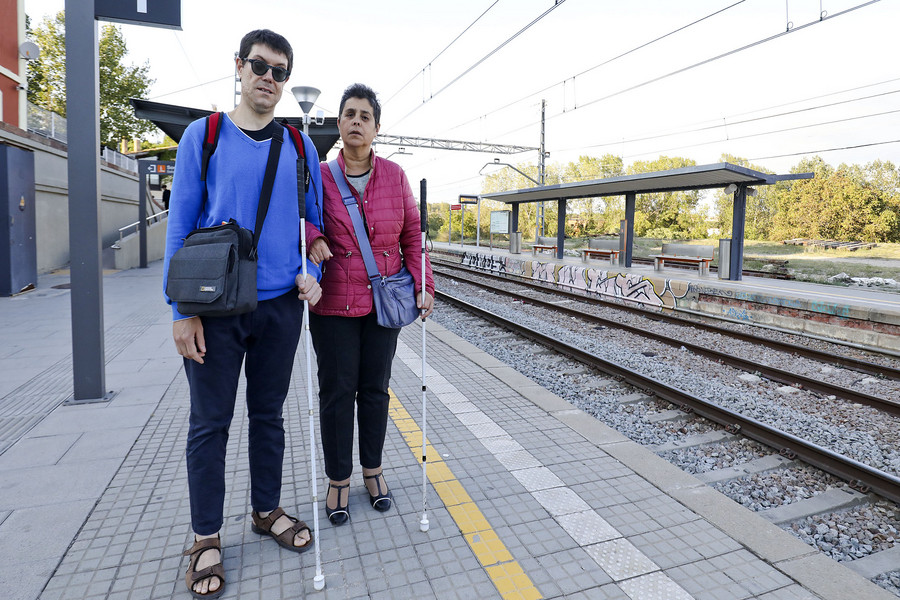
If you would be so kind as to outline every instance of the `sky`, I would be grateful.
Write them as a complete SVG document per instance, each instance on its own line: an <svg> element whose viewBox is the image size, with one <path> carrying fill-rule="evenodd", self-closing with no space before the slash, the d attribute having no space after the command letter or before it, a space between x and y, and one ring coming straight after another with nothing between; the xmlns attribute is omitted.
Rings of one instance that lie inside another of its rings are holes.
<svg viewBox="0 0 900 600"><path fill-rule="evenodd" d="M234 54L243 35L254 28L269 28L287 37L295 51L295 66L276 111L276 117L303 114L289 90L296 85L315 86L322 92L313 110L336 117L341 93L351 83L362 82L376 90L383 105L381 134L536 147L540 145L542 99L546 101L545 138L548 164L564 165L583 156L618 155L627 165L664 156L686 157L700 164L718 163L725 152L777 173L787 173L805 157L817 155L833 166L886 160L900 166L900 64L897 59L900 0L628 0L458 0L452 3L421 0L320 1L296 0L215 1L182 0L182 31L121 24L132 64L148 63L154 82L148 100L207 109L230 110L234 105ZM538 151L508 155L410 148L381 145L376 152L402 165L418 196L419 180L427 179L429 202L455 200L459 194L478 194L485 176L503 167L489 164L496 158L520 167L538 162ZM64 0L24 0L33 25L64 7Z"/></svg>

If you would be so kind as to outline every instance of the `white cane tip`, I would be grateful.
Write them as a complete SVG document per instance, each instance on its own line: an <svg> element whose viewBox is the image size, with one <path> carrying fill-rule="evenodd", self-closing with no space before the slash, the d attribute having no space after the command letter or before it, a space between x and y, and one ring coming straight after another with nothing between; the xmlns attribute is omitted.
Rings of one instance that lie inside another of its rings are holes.
<svg viewBox="0 0 900 600"><path fill-rule="evenodd" d="M314 577L313 585L315 590L320 591L325 588L325 576L321 574Z"/></svg>
<svg viewBox="0 0 900 600"><path fill-rule="evenodd" d="M420 522L420 531L425 532L429 531L429 521L425 518L423 518Z"/></svg>

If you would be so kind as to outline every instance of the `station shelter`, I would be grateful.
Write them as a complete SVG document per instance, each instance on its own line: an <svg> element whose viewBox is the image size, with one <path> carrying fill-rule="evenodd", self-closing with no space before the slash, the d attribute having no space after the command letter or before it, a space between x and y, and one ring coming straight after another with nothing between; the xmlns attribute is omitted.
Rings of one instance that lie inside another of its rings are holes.
<svg viewBox="0 0 900 600"><path fill-rule="evenodd" d="M563 259L567 200L610 196L625 196L625 218L620 235L625 236L623 266L630 267L632 261L634 214L637 195L663 192L686 191L722 188L734 194L733 211L733 225L730 251L729 280L740 280L742 271L747 190L756 186L771 185L781 181L804 179L812 179L813 173L779 175L769 174L729 163L719 163L654 172L614 177L595 180L542 186L511 191L483 194L480 198L501 201L511 206L511 231L517 232L519 207L524 203L558 201L557 258Z"/></svg>

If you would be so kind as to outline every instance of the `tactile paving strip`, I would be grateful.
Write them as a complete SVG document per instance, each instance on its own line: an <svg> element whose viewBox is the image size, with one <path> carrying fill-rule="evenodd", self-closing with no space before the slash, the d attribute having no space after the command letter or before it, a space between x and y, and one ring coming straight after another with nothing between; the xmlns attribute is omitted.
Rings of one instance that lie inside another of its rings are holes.
<svg viewBox="0 0 900 600"><path fill-rule="evenodd" d="M550 469L543 466L540 461L517 442L512 435L497 424L441 374L429 367L425 378L430 397L436 397L520 482L560 525L629 596L636 599L692 600L692 596L670 578L652 561L595 511L576 492L571 489ZM400 340L395 354L418 376L422 376L422 358ZM519 575L503 573L504 586ZM465 407L465 411L457 411L457 407Z"/></svg>

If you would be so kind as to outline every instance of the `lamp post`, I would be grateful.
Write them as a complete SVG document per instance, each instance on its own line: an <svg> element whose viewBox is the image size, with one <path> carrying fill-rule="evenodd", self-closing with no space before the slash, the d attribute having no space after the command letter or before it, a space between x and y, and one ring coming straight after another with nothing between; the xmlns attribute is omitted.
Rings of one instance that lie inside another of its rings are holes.
<svg viewBox="0 0 900 600"><path fill-rule="evenodd" d="M413 154L412 152L407 152L405 147L400 147L399 150L392 153L386 157L384 158L388 159L395 155L405 156L409 156Z"/></svg>
<svg viewBox="0 0 900 600"><path fill-rule="evenodd" d="M293 95L303 111L303 133L308 135L310 119L309 114L316 100L321 93L319 89L309 86L296 86L290 89Z"/></svg>
<svg viewBox="0 0 900 600"><path fill-rule="evenodd" d="M485 168L492 165L501 165L512 169L533 183L538 186L542 186L542 183L536 180L516 167L509 163L501 162L499 158L494 158L493 162L489 162L484 165L479 172L479 175L482 175ZM538 237L541 232L541 226L540 219L541 215L538 214L538 208L536 204L535 225L535 243L538 243ZM513 204L513 217L514 227L518 228L518 204ZM512 231L510 235L514 235Z"/></svg>

